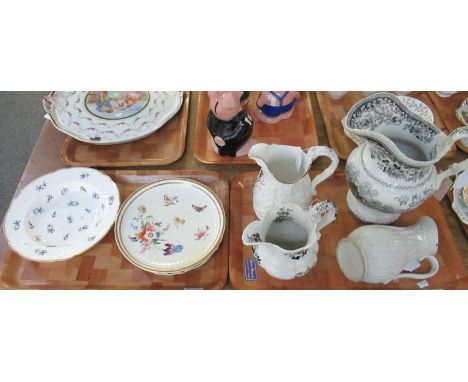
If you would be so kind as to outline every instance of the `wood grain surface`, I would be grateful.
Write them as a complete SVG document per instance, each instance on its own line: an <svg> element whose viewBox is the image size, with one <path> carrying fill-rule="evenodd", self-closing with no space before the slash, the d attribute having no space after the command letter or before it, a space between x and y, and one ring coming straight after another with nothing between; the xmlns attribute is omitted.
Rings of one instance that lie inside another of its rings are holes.
<svg viewBox="0 0 468 382"><path fill-rule="evenodd" d="M91 288L96 289L182 289L186 288L219 289L223 287L227 281L228 267L228 240L229 224L227 224L225 234L219 249L210 259L207 263L196 269L180 275L168 276L159 276L142 270L133 265L121 255L116 243L113 229L95 246L83 254L66 261L47 263L32 262L24 259L9 249L3 257L0 264L0 282L4 288L73 289ZM122 201L139 188L156 180L179 177L194 179L206 185L219 196L223 204L229 223L229 188L226 178L221 174L215 172L194 170L190 171L126 170L109 170L105 171L116 183L119 189Z"/></svg>
<svg viewBox="0 0 468 382"><path fill-rule="evenodd" d="M94 145L79 141L69 136L67 136L62 147L61 156L63 162L68 165L73 166L100 167L137 167L160 166L172 163L178 160L182 155L185 149L185 145L190 96L189 92L184 92L184 99L180 109L172 119L154 133L147 137L136 141L121 144L109 145Z"/></svg>
<svg viewBox="0 0 468 382"><path fill-rule="evenodd" d="M381 284L354 283L346 279L338 267L335 252L338 241L350 234L355 229L363 224L348 211L345 199L348 186L343 172L336 173L318 186L318 193L315 198L319 200L330 199L336 203L338 208L338 215L336 220L322 230L319 245L318 261L315 267L306 276L287 281L275 279L267 274L261 267L257 265L258 280L254 281L246 281L244 273L244 260L253 258L251 247L247 247L242 244L241 237L244 228L251 222L257 219L253 210L252 201L252 187L258 172L250 172L241 174L233 180L230 193L231 215L229 270L230 278L233 288L238 289L418 289L417 282L421 280L402 279L396 282L393 281L385 285ZM455 244L450 230L447 224L440 205L435 198L431 198L415 210L403 214L394 225L401 226L407 226L415 223L421 215L427 215L434 219L438 227L439 233L439 250L436 256L440 265L440 270L435 276L427 280L431 289L448 288L453 289L460 288L459 284L467 275L465 267ZM429 270L429 265L425 261L417 272L425 272Z"/></svg>
<svg viewBox="0 0 468 382"><path fill-rule="evenodd" d="M67 136L53 127L50 122L46 121L17 188L17 193L26 185L38 177L61 168L65 167L60 158L60 150ZM219 171L231 181L239 174L250 171L258 171L258 166L252 163L248 164L235 164L221 166L214 164L205 164L195 159L194 154L196 146L196 123L198 112L199 93L192 91L187 126L187 141L185 150L180 160L164 166L164 170L171 171L185 170L189 169L194 170ZM449 225L451 235L447 238L453 238L453 243L463 257L464 265L468 270L468 263L467 238L455 213L451 210L448 198L444 198L441 204L446 221ZM316 94L311 91L310 96L316 124L320 145L329 145ZM462 161L467 155L458 149L456 156L452 158L443 160L437 164L439 171L446 169L450 163ZM5 264L5 258L10 250L5 239L3 230L0 230L0 264ZM314 163L313 170L323 170L329 165L329 161L319 157ZM446 288L468 288L468 279L464 286L458 279L448 284L444 284ZM44 284L40 287L55 289L68 287L64 285ZM75 283L74 288L91 288L89 282L84 281L81 286ZM239 205L231 204L232 211L239 216ZM345 162L341 160L338 168L343 172ZM21 261L20 256L9 257L13 261ZM164 288L169 284L160 284L152 286ZM230 280L224 288L231 288ZM322 184L325 185L333 179L332 177ZM332 226L324 228L324 234ZM234 283L238 276L234 272ZM311 284L306 284L306 288L312 288ZM7 286L0 282L0 288ZM35 288L32 284L24 287ZM12 275L13 279L21 276ZM97 269L95 278L102 277L97 275ZM76 277L71 273L70 278ZM14 287L11 282L9 287ZM95 256L100 255L96 251ZM352 230L348 229L346 234Z"/></svg>
<svg viewBox="0 0 468 382"><path fill-rule="evenodd" d="M456 116L456 110L460 105L465 98L468 97L468 92L459 92L456 94L446 98L440 97L434 92L430 91L432 92L428 92L430 97L432 101L442 118L447 128L450 132L463 125ZM461 150L468 153L468 147L460 141L457 142L457 147Z"/></svg>
<svg viewBox="0 0 468 382"><path fill-rule="evenodd" d="M259 92L254 91L250 92L249 102L247 106L247 111L254 121L253 133L251 138L257 142L281 144L299 146L305 148L318 145L318 140L315 121L309 94L308 92L301 92L301 100L296 104L292 116L288 119L281 120L278 124L272 125L264 123L255 116L256 104ZM207 118L209 110L209 98L207 92L200 92L198 104L198 108L195 129L194 155L200 162L210 164L250 164L255 163L246 156L238 157L220 156L213 151L211 144L212 138L207 127Z"/></svg>
<svg viewBox="0 0 468 382"><path fill-rule="evenodd" d="M332 99L327 92L316 92L317 97L330 144L340 158L346 160L351 152L357 145L345 135L341 122L352 106L362 99L366 97L362 92L355 92L353 91L346 94L338 100ZM434 124L447 133L446 127L439 113L432 102L427 92L412 92L407 95L416 98L425 103L430 108L434 115ZM454 155L456 149L453 147L445 157L448 158Z"/></svg>

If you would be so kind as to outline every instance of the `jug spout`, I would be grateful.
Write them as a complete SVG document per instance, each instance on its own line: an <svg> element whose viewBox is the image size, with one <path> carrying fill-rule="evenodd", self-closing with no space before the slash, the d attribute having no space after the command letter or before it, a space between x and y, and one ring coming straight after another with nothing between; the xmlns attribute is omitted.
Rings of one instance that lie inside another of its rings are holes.
<svg viewBox="0 0 468 382"><path fill-rule="evenodd" d="M268 154L268 149L270 145L263 143L258 143L251 147L250 151L249 149L248 157L256 162L262 169L267 171L268 167L266 163L266 158Z"/></svg>
<svg viewBox="0 0 468 382"><path fill-rule="evenodd" d="M243 244L247 246L252 246L257 245L262 243L262 240L260 232L260 227L261 221L254 221L247 226L243 232L242 237Z"/></svg>
<svg viewBox="0 0 468 382"><path fill-rule="evenodd" d="M279 182L285 184L293 184L306 175L311 165L311 159L307 157L301 147L285 145L259 143L253 146L250 150L248 155L250 159L255 160L265 173L271 175Z"/></svg>

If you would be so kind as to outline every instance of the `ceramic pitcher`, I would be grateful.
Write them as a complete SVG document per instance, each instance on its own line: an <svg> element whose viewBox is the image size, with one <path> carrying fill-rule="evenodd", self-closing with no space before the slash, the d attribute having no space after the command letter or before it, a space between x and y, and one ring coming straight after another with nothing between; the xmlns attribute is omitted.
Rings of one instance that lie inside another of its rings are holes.
<svg viewBox="0 0 468 382"><path fill-rule="evenodd" d="M333 174L337 167L339 160L335 152L327 146L317 146L309 148L306 152L299 147L294 146L260 143L253 146L248 153L249 157L257 162L261 169L253 188L253 207L258 218L263 219L266 211L276 204L294 203L305 209L309 207L316 190L316 186ZM331 164L321 173L311 180L308 173L312 163L318 156L325 156L331 159Z"/></svg>
<svg viewBox="0 0 468 382"><path fill-rule="evenodd" d="M338 244L336 253L339 266L341 270L348 279L355 282L363 281L369 283L384 283L401 278L426 279L433 276L438 272L439 266L435 255L438 249L438 232L436 223L430 217L422 216L415 225L407 227L398 227L378 225L369 225L360 227L353 231L348 237L341 240ZM402 272L411 262L423 260L427 259L431 264L431 270L425 274L406 272Z"/></svg>
<svg viewBox="0 0 468 382"><path fill-rule="evenodd" d="M333 202L326 200L310 207L309 211L305 211L300 207L294 204L286 204L271 208L265 215L264 219L250 223L243 232L242 238L244 245L253 247L253 254L258 264L265 269L267 273L276 278L286 280L306 275L317 263L318 243L320 236L320 230L334 220L336 216L336 208Z"/></svg>
<svg viewBox="0 0 468 382"><path fill-rule="evenodd" d="M347 197L348 206L352 213L365 222L387 224L396 220L401 213L416 208L432 195L440 186L443 180L448 176L455 175L468 167L468 159L450 166L448 170L438 174L434 165L443 157L457 140L468 137L468 126L460 127L447 136L440 129L411 111L394 95L387 93L377 93L362 100L352 107L342 122L346 134L358 144L348 158L345 171L350 187Z"/></svg>

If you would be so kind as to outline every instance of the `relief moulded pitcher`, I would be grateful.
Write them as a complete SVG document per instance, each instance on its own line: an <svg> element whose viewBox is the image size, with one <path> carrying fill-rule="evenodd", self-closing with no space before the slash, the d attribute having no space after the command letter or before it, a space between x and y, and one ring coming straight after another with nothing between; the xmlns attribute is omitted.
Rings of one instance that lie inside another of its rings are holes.
<svg viewBox="0 0 468 382"><path fill-rule="evenodd" d="M350 189L347 195L347 201L350 211L362 221L381 224L391 223L399 217L400 213L411 210L419 206L439 188L443 180L468 168L468 159L452 165L446 170L438 174L434 165L444 156L456 141L468 137L468 126L458 128L449 135L444 134L440 129L411 111L394 95L387 93L377 93L360 101L352 107L342 122L345 132L357 145L348 158L345 170Z"/></svg>
<svg viewBox="0 0 468 382"><path fill-rule="evenodd" d="M399 227L379 225L367 225L357 228L347 237L338 242L336 253L338 264L344 275L353 282L384 283L404 278L419 279L426 279L435 275L439 269L439 265L435 256L438 250L438 230L435 221L427 216L422 216L414 225L407 227ZM413 262L425 260L430 261L431 267L430 272L424 273L401 272Z"/></svg>
<svg viewBox="0 0 468 382"><path fill-rule="evenodd" d="M253 187L253 208L258 218L262 220L266 213L272 206L288 203L295 203L305 210L309 207L316 190L317 185L332 175L338 166L339 160L335 152L327 146L317 146L309 148L305 153L300 147L294 146L260 143L253 146L250 150L248 156L257 162L261 169ZM321 173L311 180L308 173L312 163L318 156L326 156L331 160L331 164Z"/></svg>
<svg viewBox="0 0 468 382"><path fill-rule="evenodd" d="M313 268L317 261L317 255L319 248L320 230L336 219L336 207L333 202L326 200L315 204L306 211L294 204L286 204L273 207L267 211L263 220L254 221L247 226L243 232L242 238L244 245L253 247L253 254L258 264L270 275L279 279L287 280L303 276Z"/></svg>

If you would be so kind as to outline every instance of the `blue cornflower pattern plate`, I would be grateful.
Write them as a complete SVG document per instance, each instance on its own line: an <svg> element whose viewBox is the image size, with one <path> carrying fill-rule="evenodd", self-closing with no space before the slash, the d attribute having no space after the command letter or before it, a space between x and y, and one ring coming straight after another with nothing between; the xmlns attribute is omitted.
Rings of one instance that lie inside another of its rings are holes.
<svg viewBox="0 0 468 382"><path fill-rule="evenodd" d="M120 202L118 188L111 178L99 171L89 168L69 168L59 170L41 177L28 184L13 201L6 215L4 227L5 235L12 250L28 260L42 262L60 261L69 259L84 252L99 242L111 228L116 218Z"/></svg>

